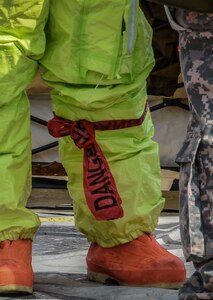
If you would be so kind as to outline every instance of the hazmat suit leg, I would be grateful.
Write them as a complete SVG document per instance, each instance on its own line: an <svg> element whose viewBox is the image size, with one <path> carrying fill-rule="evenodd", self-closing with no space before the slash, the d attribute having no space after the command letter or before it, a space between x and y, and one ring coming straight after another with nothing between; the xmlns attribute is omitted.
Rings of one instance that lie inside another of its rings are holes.
<svg viewBox="0 0 213 300"><path fill-rule="evenodd" d="M48 12L48 1L24 0L16 0L10 1L0 0L0 113L0 168L1 172L0 207L0 292L19 291L31 291L33 278L31 266L31 240L39 225L39 220L36 215L25 207L28 198L31 190L31 152L30 129L30 113L28 100L24 90L31 81L35 75L37 70L37 60L41 57L44 51L45 43L44 27Z"/></svg>
<svg viewBox="0 0 213 300"><path fill-rule="evenodd" d="M131 120L139 119L144 113L147 99L146 88L146 79L154 64L153 55L151 46L152 32L143 15L139 10L139 2L134 0L130 1L119 0L115 1L73 1L71 5L69 0L51 2L49 21L47 25L47 45L45 54L41 61L46 70L42 78L53 88L52 97L53 112L58 116L71 121L87 120L87 124L91 129L93 122L100 122L104 120ZM125 279L119 278L120 282L135 284L164 284L181 282L185 277L184 267L181 262L157 246L149 236L155 227L164 204L164 200L161 195L160 170L157 145L152 141L153 133L153 127L149 112L140 125L132 127L107 130L95 130L96 140L106 158L111 172L115 181L118 192L122 200L123 218L98 221L88 207L86 199L88 191L85 187L85 177L83 149L79 150L70 136L62 138L60 142L60 150L61 158L69 179L68 188L74 203L76 227L87 236L88 240L96 244L99 249L112 249L112 256L119 258L118 253L130 253L121 259L121 264L129 260L131 251L138 249L139 255L134 263L138 271L133 272L133 280L127 281L128 270L124 275ZM108 176L104 177L106 169L102 169L103 173L96 173L87 178L94 178L91 186L102 182L106 184L94 190L91 194L111 192L111 183ZM162 279L162 272L156 276L156 269L162 269L159 262L163 257L167 259L162 261L164 269L172 265L177 267L179 276L172 278L168 275ZM110 262L109 252L101 252L96 256ZM94 257L95 250L93 246L89 252L87 259L88 265L92 265L90 258ZM130 243L146 232L142 240L136 241L144 250ZM153 256L148 254L148 258L140 257L141 253L148 253L151 248L155 248ZM125 244L132 249L123 251L113 248ZM102 207L98 206L97 210L102 210L110 206L108 202L103 202ZM85 132L82 126L85 122L76 123ZM149 271L144 264L149 265L148 260L151 265ZM59 126L63 131L67 124ZM96 161L96 166L100 161L100 156ZM156 262L156 256L158 261L153 267L152 262ZM107 266L102 273L109 271ZM137 264L142 260L142 266ZM117 279L116 274L110 274ZM150 271L152 276L147 276Z"/></svg>
<svg viewBox="0 0 213 300"><path fill-rule="evenodd" d="M13 5L6 1L0 0L0 88L1 92L0 101L0 164L1 172L2 176L1 181L0 206L0 240L10 239L9 240L32 238L39 224L38 217L33 213L24 207L31 191L31 153L30 130L30 117L29 104L26 96L25 89L33 79L37 71L37 64L36 60L40 58L44 51L45 44L44 27L48 11L48 1L44 0L39 2L35 0L31 1L21 0L13 1Z"/></svg>
<svg viewBox="0 0 213 300"><path fill-rule="evenodd" d="M53 110L56 115L71 120L85 120L92 121L136 119L140 118L144 111L147 99L146 88L146 79L154 64L151 43L152 33L145 19L139 12L138 8L127 4L122 0L117 1L115 6L114 1L89 1L86 5L83 0L69 6L69 0L65 0L62 2L55 1L51 2L49 21L47 25L47 45L45 54L40 63L47 69L43 77L54 89L52 93ZM158 217L164 205L164 200L161 195L160 171L157 144L152 141L153 127L149 112L148 112L143 124L139 126L116 130L96 131L96 139L105 155L117 185L118 190L121 196L124 213L124 217L116 220L98 222L91 213L86 202L83 187L83 151L79 150L69 136L60 140L60 152L63 163L67 171L69 179L68 187L75 206L75 218L77 227L86 234L89 240L97 243L104 247L110 247L135 239L144 232L152 232L157 223ZM111 27L109 27L109 18L114 8L114 13L111 19ZM125 30L122 34L122 19L124 24ZM63 18L58 17L63 14Z"/></svg>

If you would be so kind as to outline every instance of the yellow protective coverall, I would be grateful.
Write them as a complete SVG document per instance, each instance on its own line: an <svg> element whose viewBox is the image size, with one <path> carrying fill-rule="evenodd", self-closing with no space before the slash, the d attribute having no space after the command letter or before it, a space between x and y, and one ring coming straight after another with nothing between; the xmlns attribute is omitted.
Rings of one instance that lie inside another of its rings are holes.
<svg viewBox="0 0 213 300"><path fill-rule="evenodd" d="M139 9L139 0L0 0L0 169L2 174L0 200L0 292L32 292L33 284L33 271L31 265L31 240L39 225L39 218L25 207L31 188L31 154L29 105L25 90L36 74L40 62L44 69L43 78L52 89L52 105L55 117L49 124L50 132L55 136L60 136L60 155L69 179L68 188L74 202L76 226L92 243L87 256L88 278L104 283L110 277L122 284L164 286L178 286L185 278L185 270L182 262L158 244L151 234L156 225L164 203L161 193L160 170L157 144L152 141L153 133L153 126L147 104L146 79L154 64L153 54L151 46L152 32L143 14ZM176 272L170 276L174 268Z"/></svg>
<svg viewBox="0 0 213 300"><path fill-rule="evenodd" d="M0 240L31 239L39 226L39 218L24 206L30 193L31 171L30 114L25 90L36 74L40 62L45 70L42 78L53 88L52 97L53 110L57 116L73 121L84 119L91 121L139 119L143 113L147 99L146 88L146 80L154 63L151 45L152 32L136 0L126 1L122 0L110 1L89 0L85 1L55 0L14 0L10 1L0 0L0 116L0 167L2 176L1 181L0 208ZM86 234L88 240L96 242L102 246L109 247L135 239L144 232L153 232L164 203L161 193L158 152L157 144L152 141L153 133L153 125L148 112L144 121L140 126L102 131L96 129L96 139L106 158L122 201L123 217L115 220L99 221L92 215L85 200L83 185L83 150L79 150L70 137L60 138L60 154L69 178L68 189L74 201L76 224L79 230Z"/></svg>

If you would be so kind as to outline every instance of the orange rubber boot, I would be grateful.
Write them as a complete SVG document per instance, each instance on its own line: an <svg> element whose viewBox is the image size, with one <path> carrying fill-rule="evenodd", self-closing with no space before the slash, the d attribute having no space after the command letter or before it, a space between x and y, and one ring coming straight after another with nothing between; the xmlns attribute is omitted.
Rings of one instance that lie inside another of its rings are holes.
<svg viewBox="0 0 213 300"><path fill-rule="evenodd" d="M0 243L0 293L32 293L34 276L31 264L32 254L32 240L16 240L12 241L6 240Z"/></svg>
<svg viewBox="0 0 213 300"><path fill-rule="evenodd" d="M89 280L104 283L115 283L122 285L147 286L152 287L177 288L185 281L186 273L183 262L177 257L167 251L155 240L153 236L145 233L140 237L128 243L119 245L111 248L103 248L92 242L87 255L88 277Z"/></svg>

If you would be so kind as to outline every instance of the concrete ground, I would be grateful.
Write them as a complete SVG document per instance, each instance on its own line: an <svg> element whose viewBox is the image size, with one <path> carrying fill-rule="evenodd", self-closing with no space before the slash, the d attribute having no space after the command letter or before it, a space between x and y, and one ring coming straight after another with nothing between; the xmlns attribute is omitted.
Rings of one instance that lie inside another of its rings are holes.
<svg viewBox="0 0 213 300"><path fill-rule="evenodd" d="M17 295L0 297L3 299L74 299L79 300L83 299L114 300L137 300L141 299L150 300L173 300L177 299L178 290L172 290L138 287L116 286L108 286L88 281L86 277L86 267L85 258L89 244L84 235L78 232L74 226L74 219L72 213L53 210L39 213L42 224L35 238L33 246L33 265L35 273L35 280L34 291L32 295L23 296ZM167 217L160 217L158 226L154 233L159 243L161 244L174 254L184 260L181 248L179 231L178 216ZM188 277L193 272L193 268L191 264L187 263L186 265Z"/></svg>

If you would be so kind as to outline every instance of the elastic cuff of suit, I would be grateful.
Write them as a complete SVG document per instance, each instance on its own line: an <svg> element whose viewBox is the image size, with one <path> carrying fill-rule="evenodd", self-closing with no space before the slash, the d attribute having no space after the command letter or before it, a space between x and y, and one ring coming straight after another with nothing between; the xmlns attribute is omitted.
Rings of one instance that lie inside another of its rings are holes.
<svg viewBox="0 0 213 300"><path fill-rule="evenodd" d="M0 241L9 240L14 240L25 239L29 239L33 240L33 238L36 232L36 230L33 230L25 232L17 232L19 231L14 232L11 230L12 231L7 230L7 231L0 232Z"/></svg>
<svg viewBox="0 0 213 300"><path fill-rule="evenodd" d="M146 230L143 228L139 228L136 230L130 232L123 237L112 237L108 239L103 240L98 238L98 236L95 240L94 237L88 236L87 237L88 241L96 243L100 246L104 248L110 248L118 245L127 243L132 241L143 235L145 232L150 233L153 231L156 226L156 224L153 224L149 230L147 228Z"/></svg>

